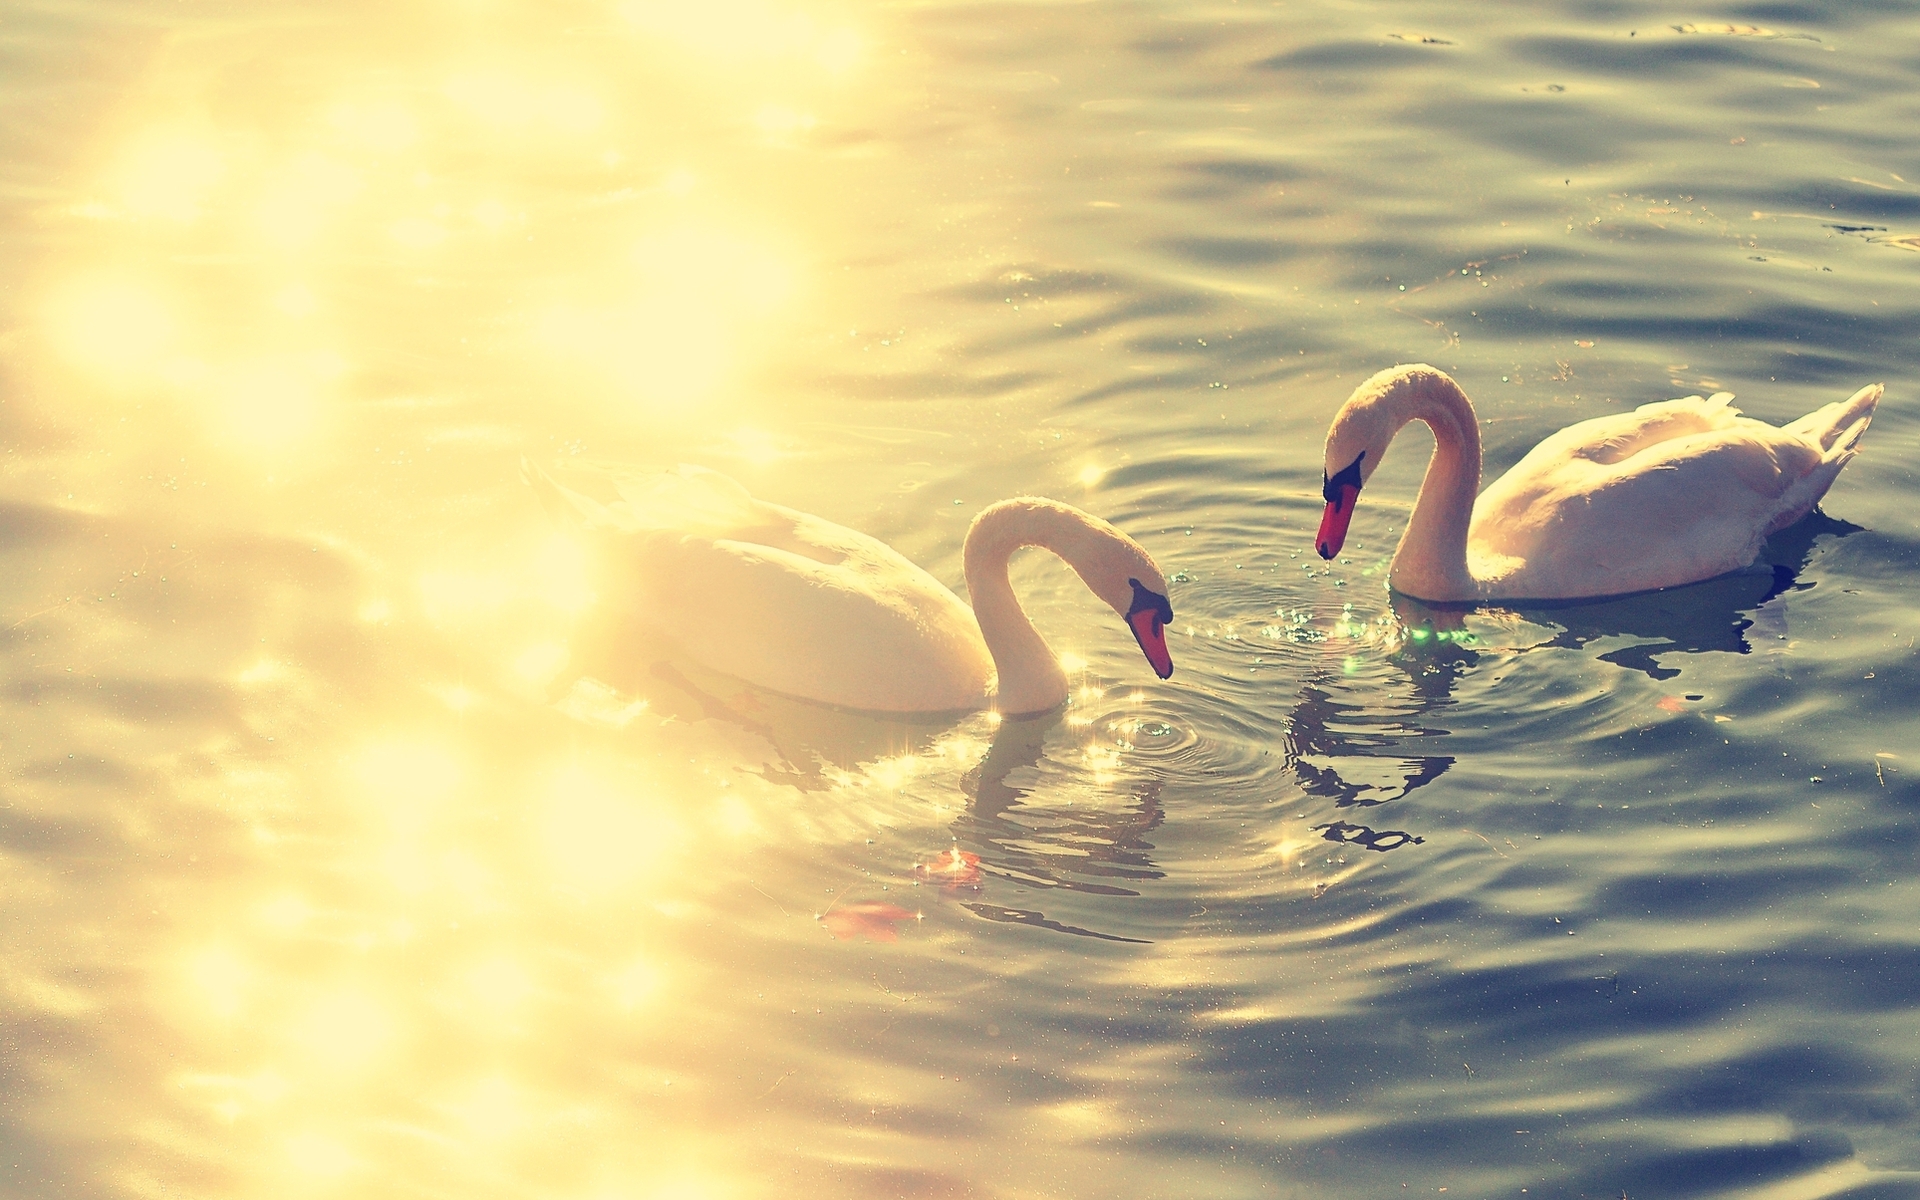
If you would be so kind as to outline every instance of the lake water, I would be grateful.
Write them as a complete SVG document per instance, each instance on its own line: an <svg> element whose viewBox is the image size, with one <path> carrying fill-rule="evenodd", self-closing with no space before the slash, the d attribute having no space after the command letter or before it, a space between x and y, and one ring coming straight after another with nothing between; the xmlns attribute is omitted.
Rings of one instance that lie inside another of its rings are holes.
<svg viewBox="0 0 1920 1200"><path fill-rule="evenodd" d="M0 13L0 675L0 1192L9 1197L1361 1197L1920 1197L1919 662L1920 9L1909 3L850 3L768 0L153 5L49 0ZM1032 492L1086 506L1135 535L1173 579L1175 676L1158 682L1108 613L1047 555L1016 560L1015 586L1077 675L1070 707L1043 721L878 721L807 707L593 635L608 606L520 477L522 457L576 485L687 462L886 540L957 588L965 523L992 500ZM1817 516L1773 538L1756 573L1609 605L1434 615L1389 596L1384 568L1427 456L1411 432L1371 484L1342 559L1314 556L1325 422L1359 379L1404 360L1448 369L1475 399L1494 471L1567 422L1719 388L1775 423L1884 380L1879 418Z"/></svg>

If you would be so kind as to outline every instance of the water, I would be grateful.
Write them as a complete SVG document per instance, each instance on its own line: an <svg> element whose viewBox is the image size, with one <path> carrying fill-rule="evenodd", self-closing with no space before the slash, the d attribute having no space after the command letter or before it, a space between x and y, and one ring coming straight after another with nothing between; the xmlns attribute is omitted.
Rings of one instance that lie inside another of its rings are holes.
<svg viewBox="0 0 1920 1200"><path fill-rule="evenodd" d="M1916 291L1915 9L1910 5L777 4L515 5L481 1L301 9L52 2L5 18L0 570L0 912L0 1175L6 1196L1571 1196L1920 1197L1915 851ZM1162 684L1067 571L1041 555L1017 561L1014 582L1083 685L1057 720L886 722L821 711L595 641L600 599L519 478L522 455L575 481L692 460L732 473L757 494L876 533L957 587L964 523L990 500L1031 491L1086 505L1136 535L1174 579L1176 676ZM1392 601L1382 580L1426 455L1411 433L1374 479L1339 563L1315 558L1321 431L1352 385L1385 364L1425 360L1455 373L1477 402L1494 471L1570 420L1722 387L1774 422L1884 379L1881 414L1817 517L1775 538L1757 572L1653 598L1451 616Z"/></svg>

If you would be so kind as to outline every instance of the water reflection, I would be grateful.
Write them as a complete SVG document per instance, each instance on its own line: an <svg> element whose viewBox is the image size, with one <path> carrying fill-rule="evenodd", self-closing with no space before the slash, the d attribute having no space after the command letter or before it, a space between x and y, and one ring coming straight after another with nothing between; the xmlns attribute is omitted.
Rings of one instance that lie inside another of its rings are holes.
<svg viewBox="0 0 1920 1200"><path fill-rule="evenodd" d="M1221 490L1245 446L1318 442L1301 395L1355 363L1446 354L1516 381L1486 401L1490 420L1642 391L1654 363L1761 392L1761 381L1911 374L1912 170L1886 157L1909 75L1895 18L1804 16L1825 42L1618 32L1565 5L1518 30L1459 4L1431 13L1432 45L1393 40L1380 5L1222 11L765 0L318 8L297 19L68 1L29 13L10 43L7 234L18 270L0 305L0 430L9 440L0 523L0 846L8 936L0 942L9 1195L636 1196L1338 1194L1693 1194L1814 1163L1847 1166L1855 1195L1906 1195L1913 1104L1893 1027L1912 1024L1910 726L1912 544L1887 537L1874 600L1821 613L1797 591L1682 598L1701 612L1465 614L1465 643L1369 597L1392 637L1210 643L1214 661L1269 655L1230 684L1195 673L1141 705L1090 696L1043 723L881 721L809 707L594 642L579 571L512 480L520 456L746 460L808 507L881 512L906 549L956 545L959 516L987 497L1079 485L1169 535L1202 580L1274 527L1272 489ZM1789 601L1812 685L1766 678L1722 726L1649 714L1634 652L1662 671L1782 646ZM1615 746L1625 706L1590 688L1588 741L1547 710L1503 726L1483 684L1516 657L1562 696L1602 675L1649 733ZM1891 530L1912 487L1871 447L1846 511ZM1351 888L1275 891L1271 820L1284 802L1290 837ZM1589 803L1529 804L1487 782L1516 758ZM1449 849L1450 827L1498 825L1512 856ZM1862 572L1819 562L1828 601Z"/></svg>
<svg viewBox="0 0 1920 1200"><path fill-rule="evenodd" d="M1456 761L1453 755L1400 753L1427 739L1447 736L1449 729L1432 717L1453 704L1452 689L1460 675L1478 664L1480 655L1451 639L1399 655L1396 663L1405 673L1406 692L1390 700L1377 692L1378 679L1369 679L1367 691L1345 689L1327 680L1303 685L1289 714L1283 742L1301 788L1309 795L1332 800L1336 807L1371 807L1400 799L1440 778Z"/></svg>
<svg viewBox="0 0 1920 1200"><path fill-rule="evenodd" d="M952 849L916 864L912 874L979 917L1109 940L1137 940L1056 921L1037 909L986 902L988 888L1136 898L1138 884L1163 878L1146 837L1164 822L1158 779L1129 779L1123 764L1134 738L1172 737L1170 725L1103 703L1102 689L1083 685L1066 707L1034 717L1004 719L990 713L900 715L860 712L789 697L642 645L637 634L610 624L605 628L589 626L570 654L576 673L555 701L562 712L591 725L621 730L644 714L655 722L709 725L734 732L741 770L833 803L836 794L858 781L936 790L957 785L962 801L949 827ZM819 917L836 936L888 940L904 916L876 900L853 900L830 907Z"/></svg>
<svg viewBox="0 0 1920 1200"><path fill-rule="evenodd" d="M842 709L787 696L709 669L680 657L638 652L624 637L611 643L589 641L574 661L594 668L575 677L558 701L564 712L591 723L621 728L643 712L666 722L712 722L750 736L742 751L756 747L763 760L754 771L768 780L808 792L827 791L846 784L854 772L885 771L881 764L947 756L950 736L971 714L881 714Z"/></svg>
<svg viewBox="0 0 1920 1200"><path fill-rule="evenodd" d="M1164 822L1159 780L1140 780L1126 784L1127 797L1114 806L1112 794L1082 786L1047 759L1048 741L1058 744L1061 724L1057 717L1004 722L995 733L982 762L964 775L961 785L969 800L965 813L953 823L956 843L976 848L982 873L1030 891L1059 890L1129 898L1140 893L1118 881L1137 883L1163 878L1150 855L1155 846L1144 837ZM1073 934L1125 941L1135 940L1059 923L1036 911L970 901L965 908L986 919L1027 924Z"/></svg>
<svg viewBox="0 0 1920 1200"><path fill-rule="evenodd" d="M1680 668L1660 663L1662 655L1716 652L1747 654L1754 650L1745 634L1759 625L1771 639L1786 637L1786 594L1814 586L1799 580L1821 535L1845 537L1862 528L1816 511L1766 541L1757 561L1748 568L1699 583L1597 601L1529 602L1510 605L1432 605L1395 594L1393 609L1403 626L1443 634L1466 630L1464 613L1475 610L1485 613L1507 612L1539 625L1559 628L1558 634L1532 648L1577 649L1626 637L1633 642L1603 651L1596 659L1664 680L1679 676Z"/></svg>
<svg viewBox="0 0 1920 1200"><path fill-rule="evenodd" d="M1311 831L1321 833L1324 840L1384 853L1410 845L1424 844L1425 839L1402 830L1377 830L1368 826L1342 821L1336 821L1313 826Z"/></svg>
<svg viewBox="0 0 1920 1200"><path fill-rule="evenodd" d="M1425 752L1430 741L1451 735L1458 684L1497 657L1598 648L1595 659L1663 681L1683 673L1670 656L1716 652L1750 654L1755 648L1748 634L1785 642L1787 596L1814 585L1800 580L1819 537L1849 535L1860 528L1817 512L1770 538L1753 568L1697 584L1601 601L1504 605L1436 605L1393 594L1382 620L1362 622L1347 604L1331 631L1312 629L1303 612L1285 628L1291 641L1313 640L1331 652L1296 693L1284 734L1285 759L1303 793L1331 801L1336 809L1366 809L1400 800L1442 778L1457 762L1454 754ZM1425 843L1421 833L1338 819L1309 827L1326 840L1382 852ZM1683 712L1681 702L1669 696L1658 705ZM1547 636L1529 641L1527 631L1544 629ZM1354 650L1371 650L1366 667Z"/></svg>

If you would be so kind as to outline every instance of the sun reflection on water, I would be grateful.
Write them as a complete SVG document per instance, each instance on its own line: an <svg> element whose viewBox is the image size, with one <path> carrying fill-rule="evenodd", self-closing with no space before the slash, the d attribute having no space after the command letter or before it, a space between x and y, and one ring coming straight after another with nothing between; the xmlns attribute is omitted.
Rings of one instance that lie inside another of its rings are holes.
<svg viewBox="0 0 1920 1200"><path fill-rule="evenodd" d="M206 130L162 127L147 130L121 154L110 169L104 189L117 203L117 211L136 219L161 219L185 224L201 217L205 201L227 171L227 158L213 136Z"/></svg>
<svg viewBox="0 0 1920 1200"><path fill-rule="evenodd" d="M544 845L556 874L556 885L594 895L626 891L650 878L663 859L673 851L682 832L658 786L650 784L621 763L574 763L556 771L545 788L539 821Z"/></svg>
<svg viewBox="0 0 1920 1200"><path fill-rule="evenodd" d="M635 1L556 31L550 14L508 4L440 5L448 27L410 44L404 25L208 26L165 44L72 155L72 191L45 209L52 247L24 278L20 370L47 394L39 469L59 479L74 512L126 514L101 528L111 571L84 620L61 592L50 611L119 671L125 646L163 644L154 678L94 680L124 696L73 721L127 795L104 821L145 866L62 893L77 927L124 908L125 932L84 936L75 958L128 985L130 1000L54 970L9 970L8 1005L81 1024L99 1043L70 1093L40 1097L49 1127L96 1129L98 1096L123 1096L114 1119L147 1132L100 1152L131 1194L492 1195L727 1197L763 1193L729 1129L773 1080L724 1079L715 1064L762 1031L723 960L779 963L803 946L925 948L936 935L936 906L809 893L820 878L844 890L844 849L890 829L939 843L968 807L961 780L993 751L994 714L941 731L885 729L836 758L783 734L749 694L735 723L672 702L653 675L609 682L585 673L584 637L618 583L576 536L555 532L517 476L519 459L692 447L771 473L817 452L770 362L785 338L870 324L836 312L839 263L864 242L867 208L845 204L843 165L871 152L863 82L878 62L882 18L833 5L751 0L692 6ZM1108 787L1124 769L1123 749L1063 754L1078 781ZM1084 658L1067 657L1083 710L1102 703ZM854 921L852 939L820 938L813 912ZM784 1086L798 1123L818 1098L797 1077ZM797 1038L771 1047L780 1060L810 1054ZM1074 713L1074 745L1095 727Z"/></svg>

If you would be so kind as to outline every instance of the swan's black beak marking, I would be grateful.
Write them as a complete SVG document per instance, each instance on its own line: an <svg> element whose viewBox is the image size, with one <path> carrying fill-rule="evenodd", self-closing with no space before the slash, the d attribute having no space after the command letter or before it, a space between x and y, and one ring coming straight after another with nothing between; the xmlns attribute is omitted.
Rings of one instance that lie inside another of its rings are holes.
<svg viewBox="0 0 1920 1200"><path fill-rule="evenodd" d="M1366 453L1364 449L1348 466L1330 477L1323 475L1323 495L1327 503L1315 544L1322 559L1331 559L1341 550L1362 484L1361 465Z"/></svg>
<svg viewBox="0 0 1920 1200"><path fill-rule="evenodd" d="M1174 670L1164 631L1174 618L1168 598L1144 586L1136 579L1129 579L1133 592L1133 599L1126 616L1126 620L1147 660L1161 679L1169 678Z"/></svg>

